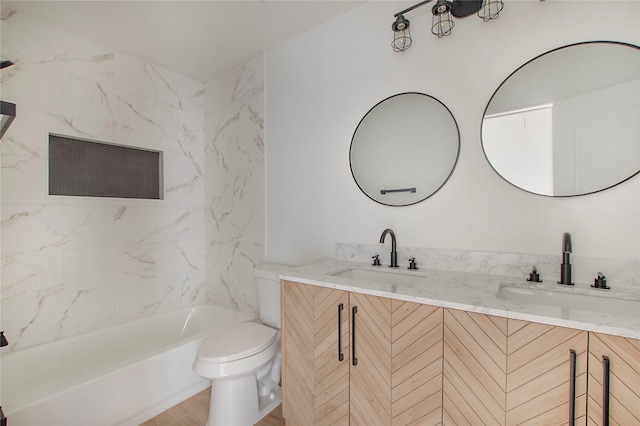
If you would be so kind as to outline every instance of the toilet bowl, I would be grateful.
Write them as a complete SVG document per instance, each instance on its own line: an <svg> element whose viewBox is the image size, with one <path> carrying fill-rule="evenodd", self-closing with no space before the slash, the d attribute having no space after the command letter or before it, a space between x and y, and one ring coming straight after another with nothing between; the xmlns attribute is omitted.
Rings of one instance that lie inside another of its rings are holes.
<svg viewBox="0 0 640 426"><path fill-rule="evenodd" d="M262 323L252 322L241 323L207 337L201 344L193 364L193 371L200 376L212 381L211 398L207 426L253 425L279 405L282 400L280 382L281 368L280 309L280 295L279 271L289 267L278 265L264 265L255 269L256 282L258 286L259 311Z"/></svg>

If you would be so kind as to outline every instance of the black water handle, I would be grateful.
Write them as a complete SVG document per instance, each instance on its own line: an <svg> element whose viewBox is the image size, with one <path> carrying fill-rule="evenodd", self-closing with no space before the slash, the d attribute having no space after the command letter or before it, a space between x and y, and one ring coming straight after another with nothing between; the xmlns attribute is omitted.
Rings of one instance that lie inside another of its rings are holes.
<svg viewBox="0 0 640 426"><path fill-rule="evenodd" d="M338 304L338 360L343 362L344 358L344 354L342 353L341 334L342 334L341 327L342 317L341 319L341 314L344 307L343 303Z"/></svg>
<svg viewBox="0 0 640 426"><path fill-rule="evenodd" d="M355 366L357 365L358 361L355 350L355 331L356 319L355 321L357 310L357 306L353 306L355 307L352 307L352 316L351 321L352 319L351 336L352 340L351 344L352 358L352 365Z"/></svg>
<svg viewBox="0 0 640 426"><path fill-rule="evenodd" d="M603 416L603 420L602 422L603 426L609 426L609 410L610 388L610 361L607 356L603 356Z"/></svg>
<svg viewBox="0 0 640 426"><path fill-rule="evenodd" d="M575 350L571 349L570 352L570 380L569 419L569 426L575 426L575 414L576 392L576 360L577 356Z"/></svg>

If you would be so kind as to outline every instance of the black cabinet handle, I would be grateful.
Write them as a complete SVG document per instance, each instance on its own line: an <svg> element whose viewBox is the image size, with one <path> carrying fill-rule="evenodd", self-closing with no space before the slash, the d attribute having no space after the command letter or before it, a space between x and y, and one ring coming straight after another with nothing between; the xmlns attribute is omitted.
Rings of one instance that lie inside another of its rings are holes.
<svg viewBox="0 0 640 426"><path fill-rule="evenodd" d="M338 306L338 358L339 362L344 360L344 356L342 352L341 339L341 313L344 308L344 306L341 302Z"/></svg>
<svg viewBox="0 0 640 426"><path fill-rule="evenodd" d="M603 420L602 422L603 426L609 426L609 397L610 375L610 361L607 356L603 356Z"/></svg>
<svg viewBox="0 0 640 426"><path fill-rule="evenodd" d="M352 308L352 324L351 331L352 343L351 347L352 353L352 366L356 366L358 361L356 357L355 346L355 319L357 311L357 307L355 306L353 307Z"/></svg>
<svg viewBox="0 0 640 426"><path fill-rule="evenodd" d="M575 426L575 413L576 391L576 359L577 355L575 350L571 349L570 352L570 382L569 417L569 426Z"/></svg>

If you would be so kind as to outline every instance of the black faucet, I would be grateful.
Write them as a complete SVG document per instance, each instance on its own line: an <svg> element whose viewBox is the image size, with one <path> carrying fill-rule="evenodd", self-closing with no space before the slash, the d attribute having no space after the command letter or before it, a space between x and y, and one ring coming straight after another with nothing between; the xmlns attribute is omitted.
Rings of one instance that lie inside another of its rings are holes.
<svg viewBox="0 0 640 426"><path fill-rule="evenodd" d="M562 240L562 261L561 268L560 281L558 281L558 284L569 285L575 285L571 280L571 270L570 255L572 252L572 244L571 237L570 233L564 233Z"/></svg>
<svg viewBox="0 0 640 426"><path fill-rule="evenodd" d="M397 257L396 244L396 240L395 233L390 229L385 229L382 234L380 238L380 243L384 243L386 235L389 234L391 237L392 248L391 253L390 263L389 267L398 267Z"/></svg>

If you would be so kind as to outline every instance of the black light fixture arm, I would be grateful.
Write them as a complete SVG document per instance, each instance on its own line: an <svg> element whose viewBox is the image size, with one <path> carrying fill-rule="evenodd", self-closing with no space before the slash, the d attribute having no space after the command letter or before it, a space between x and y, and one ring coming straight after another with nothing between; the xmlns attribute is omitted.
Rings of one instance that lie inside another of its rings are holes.
<svg viewBox="0 0 640 426"><path fill-rule="evenodd" d="M395 14L394 13L394 17L398 17L398 16L411 11L428 3L434 0L425 0L399 12Z"/></svg>
<svg viewBox="0 0 640 426"><path fill-rule="evenodd" d="M464 18L476 14L485 22L492 20L497 18L504 5L502 0L436 0L435 5L431 8L432 16L431 32L439 38L450 35L455 24L452 17L459 18ZM393 40L391 44L394 51L399 52L403 52L412 46L412 39L410 29L410 22L404 15L435 0L423 0L410 7L404 9L394 14L395 21L391 25L393 32Z"/></svg>

